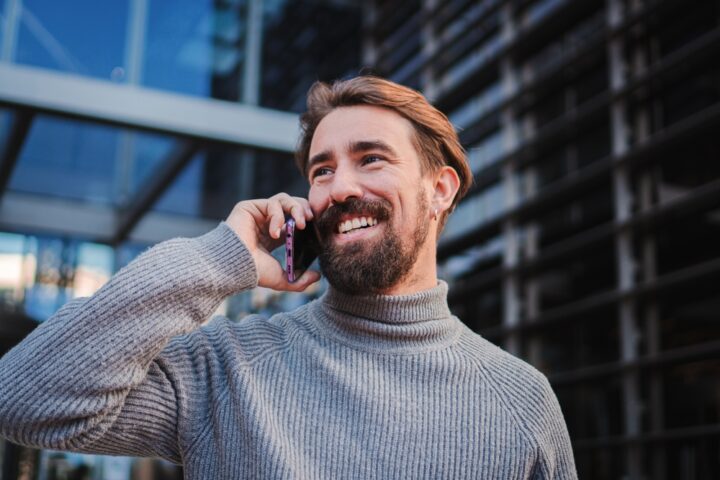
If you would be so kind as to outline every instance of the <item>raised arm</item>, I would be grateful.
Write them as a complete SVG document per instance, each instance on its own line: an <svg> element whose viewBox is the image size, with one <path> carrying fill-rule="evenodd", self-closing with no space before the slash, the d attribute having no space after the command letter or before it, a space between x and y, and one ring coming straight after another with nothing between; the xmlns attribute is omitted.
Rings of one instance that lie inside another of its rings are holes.
<svg viewBox="0 0 720 480"><path fill-rule="evenodd" d="M318 278L316 272L309 272L295 284L287 284L279 275L280 265L270 263L269 251L281 243L280 237L267 233L276 219L266 213L274 208L271 199L241 202L226 221L204 236L192 239L174 239L161 243L141 255L118 273L92 297L74 300L63 307L0 360L0 434L17 443L41 448L162 457L178 462L181 456L178 438L182 420L183 382L193 381L173 365L173 356L162 353L171 338L191 331L209 318L224 298L258 284L301 291ZM279 215L291 210L296 201L288 207L281 205Z"/></svg>

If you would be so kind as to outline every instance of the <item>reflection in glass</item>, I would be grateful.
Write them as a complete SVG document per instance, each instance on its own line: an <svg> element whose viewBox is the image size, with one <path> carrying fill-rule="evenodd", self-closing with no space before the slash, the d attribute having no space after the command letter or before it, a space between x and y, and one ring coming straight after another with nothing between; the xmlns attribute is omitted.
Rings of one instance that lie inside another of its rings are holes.
<svg viewBox="0 0 720 480"><path fill-rule="evenodd" d="M34 277L35 263L34 256L26 255L26 250L25 236L11 233L0 233L0 310L10 311L19 310L24 298L26 286L30 286Z"/></svg>
<svg viewBox="0 0 720 480"><path fill-rule="evenodd" d="M172 145L172 139L160 135L119 130L112 127L52 117L38 116L33 123L22 149L9 186L10 190L54 196L109 205L122 205L137 192L160 162L164 160Z"/></svg>
<svg viewBox="0 0 720 480"><path fill-rule="evenodd" d="M122 71L124 66L125 40L128 16L128 2L99 2L91 0L74 0L71 11L67 3L42 0L22 2L19 20L19 33L14 60L19 63L108 80L124 81Z"/></svg>
<svg viewBox="0 0 720 480"><path fill-rule="evenodd" d="M172 2L148 2L146 41L144 51L142 83L147 86L186 94L234 100L238 100L242 85L246 23L246 2L218 2L206 0L176 0Z"/></svg>
<svg viewBox="0 0 720 480"><path fill-rule="evenodd" d="M23 311L35 320L43 321L53 314L58 308L72 298L91 295L107 282L113 272L114 254L112 248L100 244L48 237L39 237L4 233L0 232L0 310L13 311Z"/></svg>
<svg viewBox="0 0 720 480"><path fill-rule="evenodd" d="M198 216L201 210L203 171L207 156L203 153L198 153L193 158L185 167L181 174L177 177L152 208L153 211L193 216Z"/></svg>
<svg viewBox="0 0 720 480"><path fill-rule="evenodd" d="M52 195L107 204L112 203L114 190L115 154L117 146L118 132L109 127L63 120L52 117L39 117L34 121L23 148L9 185L11 190Z"/></svg>

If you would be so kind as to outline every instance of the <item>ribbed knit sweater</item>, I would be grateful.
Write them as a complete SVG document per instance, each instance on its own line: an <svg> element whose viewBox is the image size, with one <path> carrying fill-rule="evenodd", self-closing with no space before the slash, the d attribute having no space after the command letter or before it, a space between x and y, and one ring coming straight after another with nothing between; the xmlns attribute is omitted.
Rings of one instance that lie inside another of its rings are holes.
<svg viewBox="0 0 720 480"><path fill-rule="evenodd" d="M204 325L225 297L256 286L257 274L250 252L225 223L200 238L167 240L144 253L119 272L92 297L72 300L0 360L0 433L12 441L29 446L85 452L160 457L183 464L187 479L551 479L576 478L572 451L560 408L546 379L532 367L497 348L467 328L447 309L447 284L409 296L348 296L330 288L323 297L294 311L265 318L254 314L236 323L219 316Z"/></svg>

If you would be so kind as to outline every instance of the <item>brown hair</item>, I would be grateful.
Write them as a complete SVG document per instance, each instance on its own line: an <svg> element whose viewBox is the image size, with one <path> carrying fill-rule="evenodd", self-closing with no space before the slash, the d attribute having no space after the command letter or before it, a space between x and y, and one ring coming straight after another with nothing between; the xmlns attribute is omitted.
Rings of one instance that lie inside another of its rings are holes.
<svg viewBox="0 0 720 480"><path fill-rule="evenodd" d="M343 81L337 81L331 84L316 81L309 90L307 100L307 110L300 118L301 135L296 155L296 162L303 175L307 176L307 167L310 147L316 128L323 118L336 108L361 105L377 106L390 109L410 121L414 128L415 134L413 141L421 159L421 171L425 173L437 170L447 164L456 170L460 180L460 186L451 206L440 218L440 231L444 225L448 215L467 192L473 181L473 176L468 164L465 153L454 128L445 115L429 103L422 94L412 89L378 77L370 76L361 76Z"/></svg>

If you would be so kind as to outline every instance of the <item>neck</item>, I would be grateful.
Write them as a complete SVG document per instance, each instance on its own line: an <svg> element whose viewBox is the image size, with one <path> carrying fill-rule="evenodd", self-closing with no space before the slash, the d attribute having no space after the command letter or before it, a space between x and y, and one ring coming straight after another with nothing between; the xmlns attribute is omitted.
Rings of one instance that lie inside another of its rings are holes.
<svg viewBox="0 0 720 480"><path fill-rule="evenodd" d="M455 340L460 332L460 322L451 315L447 303L447 284L441 281L429 289L408 295L349 295L338 291L330 287L320 300L313 305L317 313L314 317L318 319L319 332L335 337L345 344L361 349L387 353L392 352L412 352L440 348Z"/></svg>

